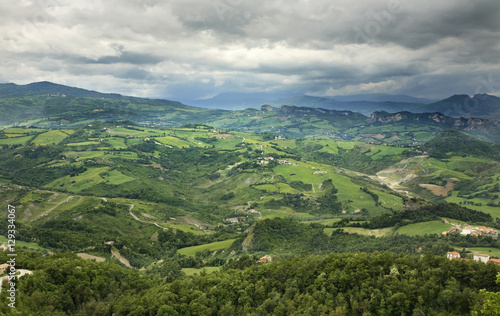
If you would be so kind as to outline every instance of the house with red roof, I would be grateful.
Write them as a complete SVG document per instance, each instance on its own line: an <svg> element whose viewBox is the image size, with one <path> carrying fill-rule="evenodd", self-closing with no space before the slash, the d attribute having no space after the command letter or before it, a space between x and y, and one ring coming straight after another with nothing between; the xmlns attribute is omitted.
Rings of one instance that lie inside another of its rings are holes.
<svg viewBox="0 0 500 316"><path fill-rule="evenodd" d="M449 252L447 253L447 257L449 260L460 259L460 253L455 251L451 252Z"/></svg>

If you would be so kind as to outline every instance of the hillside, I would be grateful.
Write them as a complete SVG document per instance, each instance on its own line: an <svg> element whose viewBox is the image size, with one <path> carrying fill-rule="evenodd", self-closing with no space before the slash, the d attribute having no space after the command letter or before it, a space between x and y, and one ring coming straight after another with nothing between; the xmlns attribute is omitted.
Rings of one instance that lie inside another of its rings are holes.
<svg viewBox="0 0 500 316"><path fill-rule="evenodd" d="M422 104L414 102L390 101L375 101L376 96L367 96L367 99L373 99L371 100L366 100L362 98L358 100L352 100L352 98L344 97L337 99L334 97L330 98L324 97L317 97L305 95L303 96L297 96L290 98L286 98L275 100L268 102L271 105L278 107L285 105L301 107L323 108L324 109L340 111L349 111L358 112L366 116L368 116L375 111L386 111L391 112L410 111L414 111L418 112ZM395 100L399 98L386 98L389 100ZM406 98L407 101L419 99Z"/></svg>
<svg viewBox="0 0 500 316"><path fill-rule="evenodd" d="M500 146L482 141L474 138L466 134L453 130L449 130L442 133L433 139L425 143L422 148L428 152L431 157L442 158L453 156L469 156L482 157L494 160L500 160Z"/></svg>
<svg viewBox="0 0 500 316"><path fill-rule="evenodd" d="M71 253L105 262L95 270L115 271L126 279L138 277L150 285L143 288L143 295L153 295L161 282L169 285L192 280L186 274L211 272L234 268L260 269L256 259L269 255L281 264L280 259L306 254L365 253L411 256L432 253L444 260L446 252L458 249L468 258L479 248L497 255L497 242L492 231L500 228L500 147L469 135L495 139L498 122L484 119L454 119L438 113L424 114L376 112L370 118L356 112L304 107L263 105L260 110L218 111L194 108L179 104L147 99L85 96L41 95L36 92L33 96L11 97L13 102L29 101L46 114L52 110L53 116L39 118L31 124L2 128L0 134L0 199L16 208L16 244L35 253L21 260L20 266L50 273L52 264L70 261ZM115 284L112 297L104 290L95 299L126 313L134 310L122 304L122 288ZM73 297L69 314L94 305ZM252 297L258 304L252 310L263 310L267 299ZM40 253L61 253L36 262L32 259ZM19 288L30 297L39 297L26 284ZM467 225L476 226L474 235L461 234ZM105 121L119 112L129 120ZM431 310L437 306L431 304L410 307ZM32 278L50 282L42 273ZM231 301L235 311L246 308ZM0 226L0 232L7 237L7 226ZM25 308L33 308L30 301L23 301ZM132 271L124 272L116 265L122 265ZM223 307L211 302L206 308ZM492 276L497 271L489 265ZM6 221L8 213L0 215Z"/></svg>
<svg viewBox="0 0 500 316"><path fill-rule="evenodd" d="M500 98L492 95L484 94L477 94L472 97L465 95L455 95L439 101L434 101L406 96L397 96L371 94L367 95L362 95L330 97L317 97L305 95L268 101L268 104L278 107L284 105L288 105L300 107L315 107L339 111L346 110L360 113L369 117L374 112L385 112L394 113L401 112L424 113L430 113L439 112L447 116L455 118L478 118L500 120Z"/></svg>
<svg viewBox="0 0 500 316"><path fill-rule="evenodd" d="M188 106L175 101L129 97L116 94L107 94L45 82L26 85L0 84L0 110L5 114L0 119L0 125L34 125L47 128L66 127L70 128L100 121L112 120L116 121L127 120L135 124L169 127L180 126L187 124L204 124L216 127L254 133L268 133L295 138L312 138L319 137L338 140L348 140L379 143L410 147L421 144L447 129L457 129L484 140L500 143L500 125L498 121L476 118L452 118L439 113L425 113L415 114L400 111L396 104L386 103L396 113L363 111L372 116L368 117L356 111L361 109L355 107L350 110L340 110L317 107L301 107L285 105L280 107L261 107L261 110L253 109L234 111L213 110ZM323 99L329 103L333 100ZM411 111L419 109L411 107ZM317 98L302 96L302 98Z"/></svg>
<svg viewBox="0 0 500 316"><path fill-rule="evenodd" d="M153 124L165 126L174 126L202 121L220 115L220 111L203 109L191 107L175 101L155 99L148 99L124 96L117 94L107 94L45 82L39 82L26 85L0 84L0 110L7 115L0 116L0 125L10 125L14 124L35 125L47 127L72 126L91 123L100 120L129 120L145 124Z"/></svg>
<svg viewBox="0 0 500 316"><path fill-rule="evenodd" d="M295 256L315 253L307 260L348 260L353 256L376 259L378 272L382 258L392 258L390 271L394 271L394 258L408 258L425 266L421 254L430 253L424 257L447 270L454 264L444 258L447 251L461 249L463 255L471 257L473 249L488 249L496 253L497 241L489 236L463 236L458 233L443 236L442 232L465 223L499 229L500 212L499 164L496 158L497 146L483 142L456 131L443 133L417 149L354 141L323 139L283 139L270 134L255 134L228 130L202 125L191 125L175 128L144 127L128 122L96 122L75 128L48 129L19 127L3 129L0 138L0 199L16 208L16 245L32 250L28 256L19 248L18 267L34 270L34 275L19 280L20 306L25 310L55 309L71 314L87 310L103 313L131 313L136 309L167 312L159 305L144 305L127 294L130 288L145 297L158 297L157 292L176 291L180 283L217 280L218 288L224 285L218 278L235 280L244 274L287 266L289 272ZM239 311L274 311L262 296L253 296L252 291L246 291L256 303L253 307L220 297L218 301L199 303L206 310L223 308L235 313ZM318 117L343 117L353 121L367 119L358 113L287 107L279 109L265 107L265 113L300 117L313 113ZM462 271L468 265L482 275L481 286L495 292L494 276L500 271L495 265L460 262ZM57 270L84 285L87 277L76 271L93 270L87 289L69 290L68 278L56 279ZM386 307L427 311L444 309L429 298L426 304L411 304L406 307ZM332 270L325 265L317 268L315 278L344 269L340 266ZM425 185L444 186L450 190L445 196L437 196ZM356 311L361 310L352 301L332 307ZM78 294L92 289L97 291L93 301L88 301ZM278 262L263 265L255 262L266 254ZM471 305L465 303L445 311L471 311ZM408 177L404 174L414 174L394 187L390 176ZM76 253L83 258L97 258L105 263L82 261L68 253ZM405 265L398 263L398 285L405 274ZM33 282L54 285L34 292ZM44 303L49 298L51 302L72 301L69 305L62 304L52 307ZM445 145L456 140L463 141L461 149ZM359 253L323 257L316 254L349 253ZM299 312L305 306L291 297ZM189 292L180 291L179 298L191 297ZM350 295L351 290L342 287L341 295ZM106 291L96 284L110 282ZM49 252L58 254L41 258L36 256ZM465 280L471 291L477 291L476 286ZM7 236L7 226L0 226L0 232ZM436 149L442 150L445 157L435 156ZM230 269L247 267L246 273ZM172 302L173 311L182 309ZM194 271L201 276L186 277ZM54 295L56 287L64 296ZM204 295L215 295L214 289ZM430 157L421 151L428 150Z"/></svg>
<svg viewBox="0 0 500 316"><path fill-rule="evenodd" d="M443 100L433 103L432 103L425 107L426 111L443 113L445 115L453 117L462 117L469 118L474 117L499 120L500 118L500 98L498 97L486 94L477 94L472 97L465 95L455 95Z"/></svg>
<svg viewBox="0 0 500 316"><path fill-rule="evenodd" d="M144 266L168 254L172 247L188 247L233 239L237 248L246 237L245 230L261 219L288 216L307 222L348 217L362 219L403 210L407 196L437 200L442 197L430 194L429 185L446 186L455 203L465 203L470 196L487 188L489 193L481 197L488 200L475 207L496 217L500 216L495 207L500 204L500 199L494 194L499 180L494 175L499 168L495 151L497 146L481 142L458 132L446 132L417 149L339 140L277 139L271 134L259 135L218 129L201 125L192 125L179 128L145 128L126 122L100 122L73 129L10 128L2 130L0 161L0 179L4 183L0 193L3 199L16 205L21 225L19 239L28 242L36 242L45 247L78 252L93 251L95 255L106 255L100 248L104 242L112 240L123 255L136 267ZM465 141L461 151L446 152L445 157L435 156L435 148L446 150L444 145L456 138ZM170 229L175 240L167 246L160 246L147 240L161 240L162 229ZM481 179L484 186L466 192L460 184L475 178ZM355 113L323 113L318 114L352 116L354 120L362 116ZM291 107L279 110L294 115L303 110ZM389 175L404 177L407 181L394 181ZM421 155L424 149L429 151L430 157ZM193 264L182 263L183 267L191 268ZM451 181L458 189L446 185ZM293 234L304 241L301 234ZM306 229L304 235L312 235Z"/></svg>
<svg viewBox="0 0 500 316"><path fill-rule="evenodd" d="M92 91L79 88L62 85L46 81L36 82L24 85L19 85L11 83L5 84L0 84L0 97L5 98L42 95L45 94L57 96L86 97L114 99L119 99L125 97L118 94L110 93L101 93L96 91Z"/></svg>

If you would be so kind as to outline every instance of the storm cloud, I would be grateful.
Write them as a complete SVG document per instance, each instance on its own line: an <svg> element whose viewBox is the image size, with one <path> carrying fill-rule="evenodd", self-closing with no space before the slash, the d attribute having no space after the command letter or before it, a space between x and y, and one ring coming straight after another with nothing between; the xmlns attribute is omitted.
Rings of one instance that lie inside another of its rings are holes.
<svg viewBox="0 0 500 316"><path fill-rule="evenodd" d="M421 97L443 98L453 94L500 93L500 2L493 0L467 1L463 0L421 1L386 0L364 1L299 0L295 1L191 0L156 1L152 0L69 1L65 0L31 1L27 0L15 1L0 0L0 80L22 84L45 80L106 92L115 92L130 95L184 100L209 97L221 92L282 92L291 91L321 96L362 93L408 94Z"/></svg>

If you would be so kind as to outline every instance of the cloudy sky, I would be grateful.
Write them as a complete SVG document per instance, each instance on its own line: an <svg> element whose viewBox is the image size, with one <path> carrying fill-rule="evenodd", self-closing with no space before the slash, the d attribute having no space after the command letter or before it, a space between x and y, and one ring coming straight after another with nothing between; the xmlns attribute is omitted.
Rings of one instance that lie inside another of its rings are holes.
<svg viewBox="0 0 500 316"><path fill-rule="evenodd" d="M176 100L207 98L222 92L292 92L323 96L371 93L407 94L420 97L443 98L455 94L500 93L500 1L496 0L291 0L175 0L167 1L145 0L38 0L0 0L0 82L23 84L43 80L105 92L115 92L129 95L170 98Z"/></svg>

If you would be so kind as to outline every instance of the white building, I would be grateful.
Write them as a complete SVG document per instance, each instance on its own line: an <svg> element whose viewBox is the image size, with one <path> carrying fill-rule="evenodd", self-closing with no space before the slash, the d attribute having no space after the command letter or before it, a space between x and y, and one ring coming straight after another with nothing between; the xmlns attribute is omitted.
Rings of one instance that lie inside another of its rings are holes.
<svg viewBox="0 0 500 316"><path fill-rule="evenodd" d="M489 256L489 255L478 254L474 254L473 256L473 260L475 261L479 261L485 263L487 263L488 262L490 257Z"/></svg>

